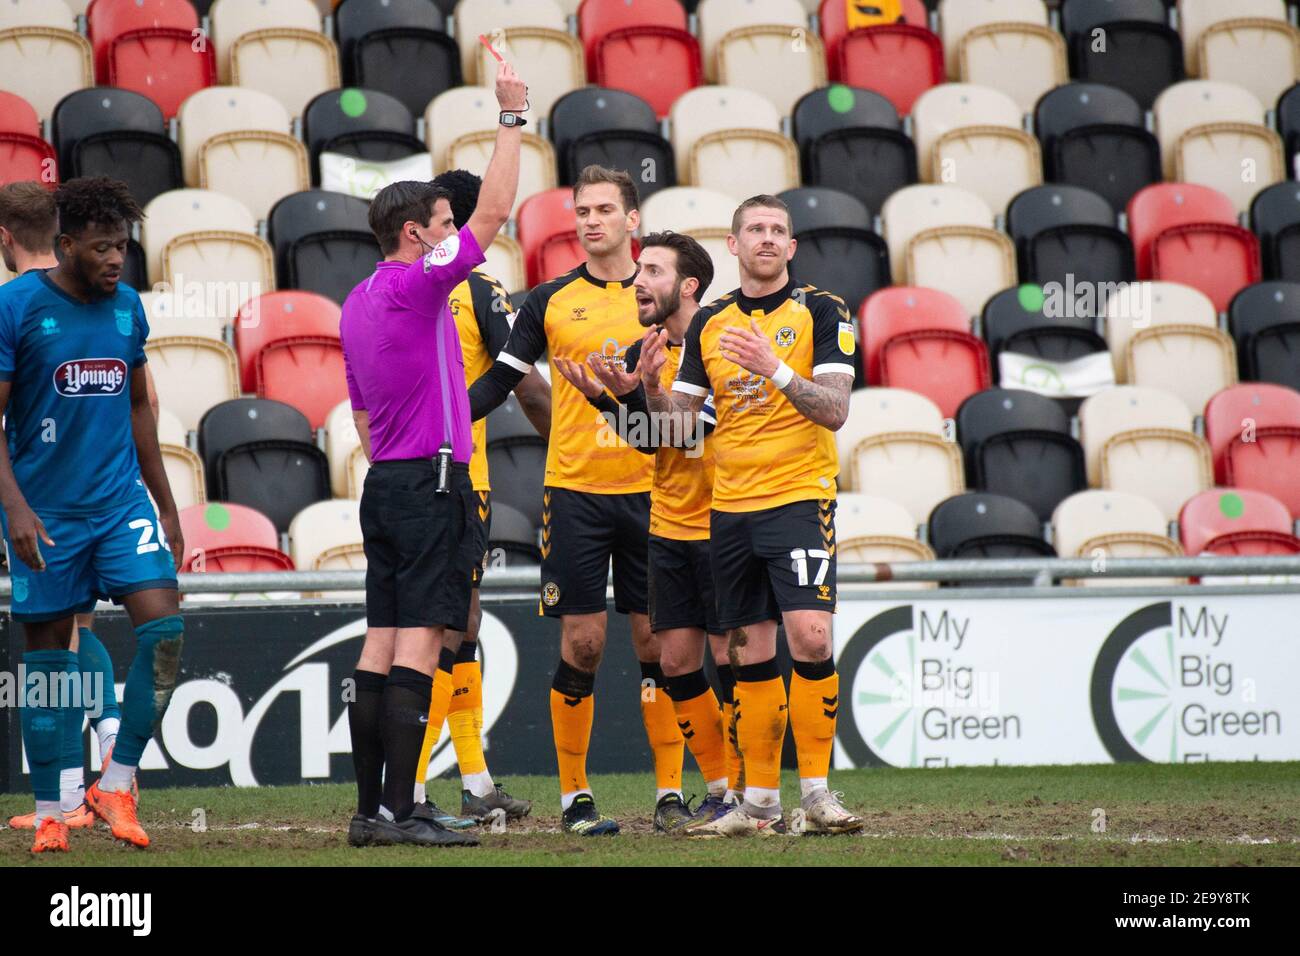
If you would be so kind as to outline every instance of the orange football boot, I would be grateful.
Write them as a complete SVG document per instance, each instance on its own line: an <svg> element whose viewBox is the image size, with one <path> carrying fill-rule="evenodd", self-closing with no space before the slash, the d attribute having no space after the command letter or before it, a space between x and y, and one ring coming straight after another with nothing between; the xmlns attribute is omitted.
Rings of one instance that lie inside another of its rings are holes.
<svg viewBox="0 0 1300 956"><path fill-rule="evenodd" d="M64 812L64 822L71 829L88 828L93 826L95 821L95 815L84 802L76 810ZM13 817L9 819L8 824L12 829L35 829L35 812Z"/></svg>
<svg viewBox="0 0 1300 956"><path fill-rule="evenodd" d="M97 816L109 825L114 838L129 842L138 847L147 847L150 841L147 834L138 822L136 811L136 801L129 792L105 791L100 789L98 780L86 790L86 801Z"/></svg>
<svg viewBox="0 0 1300 956"><path fill-rule="evenodd" d="M67 852L69 848L69 829L67 824L53 817L46 817L36 830L32 853L37 853L57 851Z"/></svg>

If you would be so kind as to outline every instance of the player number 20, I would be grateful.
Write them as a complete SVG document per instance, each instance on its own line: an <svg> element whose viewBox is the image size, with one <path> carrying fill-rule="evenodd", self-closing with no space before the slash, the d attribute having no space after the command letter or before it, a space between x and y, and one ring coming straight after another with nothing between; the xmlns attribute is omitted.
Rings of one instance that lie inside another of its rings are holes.
<svg viewBox="0 0 1300 956"><path fill-rule="evenodd" d="M160 523L155 523L152 519L142 518L132 520L128 525L129 528L140 531L140 537L137 545L136 554L143 554L155 552L161 548L171 551ZM151 541L156 529L158 541Z"/></svg>
<svg viewBox="0 0 1300 956"><path fill-rule="evenodd" d="M808 572L808 558L820 559L820 564L812 582L814 586L823 584L830 564L830 553L823 549L804 549L800 548L791 550L792 568L797 575L799 587L809 585Z"/></svg>

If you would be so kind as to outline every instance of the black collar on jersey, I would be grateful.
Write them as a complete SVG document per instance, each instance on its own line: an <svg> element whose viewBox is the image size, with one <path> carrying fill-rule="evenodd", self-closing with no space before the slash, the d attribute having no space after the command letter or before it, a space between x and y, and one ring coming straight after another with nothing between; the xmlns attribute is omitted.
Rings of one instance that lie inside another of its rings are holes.
<svg viewBox="0 0 1300 956"><path fill-rule="evenodd" d="M761 310L764 314L769 314L779 308L783 303L789 299L797 284L791 276L784 287L767 295L757 298L751 298L738 289L736 302L739 309L747 315Z"/></svg>
<svg viewBox="0 0 1300 956"><path fill-rule="evenodd" d="M616 281L609 281L597 278L591 275L587 262L582 262L578 268L579 275L590 283L600 288L604 289L612 285L619 285L625 288L630 287L633 283L639 271L639 266L635 268L633 274L629 277L625 279Z"/></svg>

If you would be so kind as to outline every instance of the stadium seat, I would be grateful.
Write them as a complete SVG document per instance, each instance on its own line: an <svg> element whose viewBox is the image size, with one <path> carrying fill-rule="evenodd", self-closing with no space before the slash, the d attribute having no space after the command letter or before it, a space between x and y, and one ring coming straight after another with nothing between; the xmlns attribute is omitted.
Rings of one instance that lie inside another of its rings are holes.
<svg viewBox="0 0 1300 956"><path fill-rule="evenodd" d="M1160 508L1140 495L1112 490L1086 490L1070 496L1057 507L1052 518L1053 540L1060 557L1174 557L1182 554L1181 547L1167 536L1167 521ZM1161 586L1187 583L1183 578L1113 578L1104 574L1062 584L1076 583L1086 586Z"/></svg>
<svg viewBox="0 0 1300 956"><path fill-rule="evenodd" d="M953 417L961 403L970 395L990 386L991 380L987 350L983 341L970 333L945 329L920 329L895 334L885 342L880 354L881 384L887 387L905 388L927 396L935 402L946 417Z"/></svg>
<svg viewBox="0 0 1300 956"><path fill-rule="evenodd" d="M151 99L137 93L109 87L96 87L68 94L55 109L51 125L62 177L68 179L80 176L108 175L126 182L137 202L143 207L159 194L183 186L181 159L177 144L168 137L162 111Z"/></svg>
<svg viewBox="0 0 1300 956"><path fill-rule="evenodd" d="M1287 178L1287 168L1281 139L1276 132L1262 125L1242 123L1210 123L1192 128L1181 136L1175 148L1175 176L1178 181L1208 185L1221 191L1233 201L1238 213L1246 212L1260 187L1278 183ZM1243 172L1250 171L1249 182Z"/></svg>
<svg viewBox="0 0 1300 956"><path fill-rule="evenodd" d="M1249 381L1274 383L1300 390L1300 282L1284 281L1267 281L1246 287L1233 298L1228 310L1229 327L1236 343L1240 378Z"/></svg>
<svg viewBox="0 0 1300 956"><path fill-rule="evenodd" d="M939 559L980 558L1014 558L1055 557L1055 551L1042 536L1042 526L1038 515L1024 503L1012 497L983 491L968 491L944 500L935 506L928 519L929 543ZM1031 584L1030 579L1022 579L1014 583Z"/></svg>
<svg viewBox="0 0 1300 956"><path fill-rule="evenodd" d="M789 116L799 98L806 93L825 85L827 80L826 62L821 40L805 30L801 38L792 39L791 27L779 25L738 26L727 32L718 43L716 50L717 80L719 84L750 89L767 97L783 116Z"/></svg>
<svg viewBox="0 0 1300 956"><path fill-rule="evenodd" d="M967 226L991 229L994 221L993 214L985 201L975 194L956 186L927 184L904 187L890 195L881 209L882 232L887 241L894 284L906 284L906 248L913 237L926 230L943 226Z"/></svg>
<svg viewBox="0 0 1300 956"><path fill-rule="evenodd" d="M69 30L75 29L75 16L69 5L62 0L8 0L0 9L0 30L13 28L32 27L48 27Z"/></svg>
<svg viewBox="0 0 1300 956"><path fill-rule="evenodd" d="M217 464L222 454L242 444L250 442L269 440L298 443L308 445L315 441L310 423L301 411L283 402L257 398L238 398L214 403L202 417L197 428L198 451L203 460L210 487L215 488Z"/></svg>
<svg viewBox="0 0 1300 956"><path fill-rule="evenodd" d="M134 31L164 29L184 32L192 37L199 26L199 17L193 6L186 0L133 0L125 3L108 0L98 0L90 4L86 14L87 33L92 42L96 75L101 83L109 83L110 49L116 40Z"/></svg>
<svg viewBox="0 0 1300 956"><path fill-rule="evenodd" d="M1106 302L1104 333L1113 360L1117 382L1130 383L1127 361L1128 345L1138 331L1169 325L1188 324L1210 329L1217 329L1217 315L1212 301L1202 292L1190 286L1171 282L1139 282L1130 286L1127 294L1116 295ZM1203 407L1204 400L1191 406L1197 408Z"/></svg>
<svg viewBox="0 0 1300 956"><path fill-rule="evenodd" d="M1199 39L1197 57L1202 76L1210 80L1231 83L1249 90L1263 103L1274 104L1280 95L1300 77L1300 31L1283 19L1271 20L1256 18L1234 19L1211 26ZM1272 3L1279 13L1284 9L1281 3Z"/></svg>
<svg viewBox="0 0 1300 956"><path fill-rule="evenodd" d="M266 347L280 340L314 336L339 337L340 307L330 299L314 293L288 290L264 294L241 306L233 324L235 347L241 364L241 391L252 392L257 389L256 374L257 356Z"/></svg>
<svg viewBox="0 0 1300 956"><path fill-rule="evenodd" d="M93 57L90 42L71 28L71 23L65 28L49 26L6 26L5 19L0 19L0 89L20 97L33 107L41 119L49 119L59 101L71 92L94 85Z"/></svg>
<svg viewBox="0 0 1300 956"><path fill-rule="evenodd" d="M310 190L286 196L272 208L268 221L269 239L274 250L276 269L282 287L315 292L341 303L356 285L373 273L376 263L384 258L369 228L367 203L359 198L318 190Z"/></svg>
<svg viewBox="0 0 1300 956"><path fill-rule="evenodd" d="M797 248L790 265L791 271L801 281L839 296L851 314L856 312L868 295L891 283L887 248L883 239L871 230L869 210L850 196L822 188L803 188L785 191L779 196L790 208Z"/></svg>
<svg viewBox="0 0 1300 956"><path fill-rule="evenodd" d="M1300 82L1285 91L1277 102L1276 113L1277 127L1284 140L1287 158L1292 168L1292 177L1296 176L1299 168L1296 164L1300 153Z"/></svg>
<svg viewBox="0 0 1300 956"><path fill-rule="evenodd" d="M1025 131L990 125L986 126L970 126L952 129L938 137L933 143L930 181L949 183L978 194L995 210L1003 210L1015 195L1042 182L1042 162L1040 148L1034 137Z"/></svg>
<svg viewBox="0 0 1300 956"><path fill-rule="evenodd" d="M302 136L308 147L314 186L320 186L322 154L326 152L343 155L363 163L383 164L426 152L426 145L415 136L416 124L414 116L398 98L376 89L349 88L321 93L309 103L302 116Z"/></svg>
<svg viewBox="0 0 1300 956"><path fill-rule="evenodd" d="M1215 393L1237 383L1237 358L1232 338L1220 329L1185 323L1154 326L1137 332L1127 343L1125 364L1131 384L1160 389L1176 395L1190 408L1202 408Z"/></svg>
<svg viewBox="0 0 1300 956"><path fill-rule="evenodd" d="M1166 26L1168 19L1166 0L1065 0L1060 5L1060 26L1070 51L1073 68L1080 42L1086 47L1092 45L1097 38L1095 30L1117 22L1143 22Z"/></svg>
<svg viewBox="0 0 1300 956"><path fill-rule="evenodd" d="M1234 484L1228 462L1230 455L1248 445L1258 445L1273 432L1283 436L1300 426L1300 391L1272 383L1245 382L1224 390L1216 395L1206 404L1204 416L1205 435L1213 454L1215 483ZM1288 439L1270 450L1279 458L1272 464L1278 471L1276 477L1279 482L1292 488L1296 486L1294 465L1285 471L1285 459L1280 453L1289 451L1291 443ZM1276 494L1290 509L1295 517L1299 517L1292 502L1293 493ZM1251 482L1245 486L1275 493L1265 484Z"/></svg>
<svg viewBox="0 0 1300 956"><path fill-rule="evenodd" d="M942 440L945 436L945 422L938 408L929 398L906 390L871 387L853 390L850 395L848 417L845 423L835 434L837 452L841 467L838 484L841 489L855 490L852 460L857 447L866 439L875 435L890 433L915 432L931 435Z"/></svg>
<svg viewBox="0 0 1300 956"><path fill-rule="evenodd" d="M41 121L32 105L19 95L2 90L0 90L0 132L16 133L39 138L42 134Z"/></svg>
<svg viewBox="0 0 1300 956"><path fill-rule="evenodd" d="M924 26L901 23L853 30L838 44L838 53L831 53L829 60L831 78L850 85L875 91L888 98L902 116L910 114L918 98L930 89L944 82L945 70L942 40Z"/></svg>
<svg viewBox="0 0 1300 956"><path fill-rule="evenodd" d="M743 26L756 25L781 27L788 45L793 40L817 40L817 49L821 49L820 40L809 35L807 12L797 0L700 0L696 10L698 30L706 78L711 82L726 82L720 79L721 60L720 51L728 34Z"/></svg>
<svg viewBox="0 0 1300 956"><path fill-rule="evenodd" d="M1260 191L1250 203L1250 227L1260 239L1263 275L1268 279L1300 280L1300 185L1292 181L1273 184Z"/></svg>
<svg viewBox="0 0 1300 956"><path fill-rule="evenodd" d="M28 181L43 182L49 190L55 188L59 178L56 151L52 145L40 137L13 132L0 131L0 186L15 182Z"/></svg>
<svg viewBox="0 0 1300 956"><path fill-rule="evenodd" d="M1117 20L1097 24L1093 29L1104 29L1105 44L1096 44L1090 33L1078 34L1071 49L1072 75L1077 79L1114 86L1130 94L1143 109L1150 109L1163 90L1184 79L1185 74L1181 38L1166 22L1147 22L1136 20Z"/></svg>
<svg viewBox="0 0 1300 956"><path fill-rule="evenodd" d="M588 62L592 80L600 86L627 91L643 96L652 106L660 120L668 116L672 106L680 96L700 85L703 74L699 44L693 35L682 29L647 25L617 29L604 36L596 46L594 67Z"/></svg>
<svg viewBox="0 0 1300 956"><path fill-rule="evenodd" d="M1057 402L1040 395L1017 389L991 388L969 396L956 413L957 434L964 453L967 486L1016 498L1030 507L1045 522L1062 499L1088 486L1082 448L1070 433L1069 417Z"/></svg>
<svg viewBox="0 0 1300 956"><path fill-rule="evenodd" d="M239 393L238 375L235 353L223 343L196 336L175 337L151 339L144 346L161 405L173 411L187 430L196 429L201 418L208 408L222 401L236 397ZM208 491L211 495L214 489L209 485Z"/></svg>
<svg viewBox="0 0 1300 956"><path fill-rule="evenodd" d="M299 117L309 102L319 93L340 87L341 78L337 50L332 40L317 32L297 29L269 29L254 31L241 35L230 48L231 64L230 83L261 90L275 96L293 116Z"/></svg>
<svg viewBox="0 0 1300 956"><path fill-rule="evenodd" d="M459 46L446 32L444 15L428 0L393 0L378 4L361 0L349 0L339 5L335 15L335 32L342 64L342 76L344 84L381 92L402 102L412 115L420 115L435 96L462 83Z"/></svg>
<svg viewBox="0 0 1300 956"><path fill-rule="evenodd" d="M920 232L908 241L905 251L905 275L907 284L941 289L956 297L971 316L979 315L990 297L1015 282L1016 270L1014 246L1007 234L991 229L972 226L942 226Z"/></svg>
<svg viewBox="0 0 1300 956"><path fill-rule="evenodd" d="M963 128L1003 127L1012 132L1021 133L1021 109L1011 97L999 90L963 83L949 83L929 89L917 99L912 111L912 133L916 146L921 179L926 182L953 182L942 175L948 171L936 163L935 146L945 134ZM994 208L1000 213L1005 207L1005 201ZM1017 149L1013 157L1024 149ZM952 171L960 175L961 169Z"/></svg>
<svg viewBox="0 0 1300 956"><path fill-rule="evenodd" d="M259 397L285 401L306 414L314 429L323 427L330 410L348 394L345 378L345 364L341 342L336 331L334 335L304 335L277 339L262 347L256 355L257 393Z"/></svg>
<svg viewBox="0 0 1300 956"><path fill-rule="evenodd" d="M370 464L363 447L359 444L352 449L347 458L346 475L348 491L347 497L359 500L363 492L365 479L369 470Z"/></svg>
<svg viewBox="0 0 1300 956"><path fill-rule="evenodd" d="M1214 540L1223 536L1258 532L1291 535L1294 522L1286 506L1272 495L1251 489L1216 487L1192 497L1183 506L1179 515L1179 537L1184 550L1188 555L1198 555L1213 547Z"/></svg>
<svg viewBox="0 0 1300 956"><path fill-rule="evenodd" d="M539 136L524 134L520 160L519 185L516 194L512 215L517 217L520 206L526 197L555 187L558 183L556 162L553 148L549 142ZM485 173L495 146L496 130L485 130L461 135L447 147L446 169L462 168L481 176Z"/></svg>
<svg viewBox="0 0 1300 956"><path fill-rule="evenodd" d="M520 511L503 502L499 503L494 500L492 506L492 519L489 534L489 548L493 556L493 565L499 555L505 567L534 567L540 565L540 553L538 547L538 534L533 523Z"/></svg>
<svg viewBox="0 0 1300 956"><path fill-rule="evenodd" d="M1283 0L1236 0L1228 5L1209 0L1177 0L1179 30L1184 46L1184 59L1189 75L1205 75L1206 64L1201 60L1202 42L1209 31L1243 20L1270 20L1286 25L1286 6ZM1262 69L1269 63L1262 60L1257 66Z"/></svg>
<svg viewBox="0 0 1300 956"><path fill-rule="evenodd" d="M1179 397L1156 389L1122 385L1091 396L1079 408L1081 437L1088 465L1090 486L1139 493L1158 505L1169 520L1174 520L1182 503L1192 495L1211 486L1214 479L1209 445L1191 431L1191 413Z"/></svg>
<svg viewBox="0 0 1300 956"><path fill-rule="evenodd" d="M183 102L196 92L217 83L216 53L210 43L196 44L190 30L166 28L149 28L130 32L115 39L109 47L107 83L147 96L156 103L168 120L176 116Z"/></svg>
<svg viewBox="0 0 1300 956"><path fill-rule="evenodd" d="M516 399L512 394L502 405L489 414L487 421L489 470L492 477L493 512L499 501L527 516L534 528L542 526L543 491L547 446L546 440L538 436L519 407Z"/></svg>
<svg viewBox="0 0 1300 956"><path fill-rule="evenodd" d="M529 104L542 116L547 116L559 98L586 85L586 70L581 41L562 29L516 26L507 28L492 40L493 46L507 61L528 64L530 72L534 70L536 79L528 87ZM490 89L494 86L496 67L494 52L481 44L475 44L475 53L479 61L477 72L479 84Z"/></svg>
<svg viewBox="0 0 1300 956"><path fill-rule="evenodd" d="M256 508L271 518L278 531L286 532L294 516L309 504L330 498L329 467L325 454L313 444L267 440L240 444L222 454L216 464L219 498Z"/></svg>
<svg viewBox="0 0 1300 956"><path fill-rule="evenodd" d="M512 2L512 0L476 0L472 3L458 2L454 12L454 35L458 42L465 83L491 86L492 76L480 77L479 35L486 36L489 41L499 45L505 33L513 28L524 27L542 28L553 31L565 31L567 27L565 12L552 0L531 0L527 3ZM543 113L549 110L548 103Z"/></svg>
<svg viewBox="0 0 1300 956"><path fill-rule="evenodd" d="M860 308L860 335L862 360L867 384L881 385L880 355L885 343L896 335L917 330L946 330L964 333L970 331L970 318L959 301L940 290L915 287L895 286L877 291L867 298Z"/></svg>
<svg viewBox="0 0 1300 956"><path fill-rule="evenodd" d="M1153 278L1152 251L1157 237L1173 227L1191 224L1217 224L1236 226L1237 216L1232 201L1217 190L1205 186L1177 183L1156 183L1134 194L1127 207L1128 232L1133 244L1139 280Z"/></svg>
<svg viewBox="0 0 1300 956"><path fill-rule="evenodd" d="M1028 261L1034 239L1045 231L1070 226L1096 226L1114 228L1116 224L1115 211L1104 198L1087 189L1070 185L1048 184L1029 189L1017 195L1008 205L1006 211L1006 229L1015 242L1018 257L1023 264Z"/></svg>
<svg viewBox="0 0 1300 956"><path fill-rule="evenodd" d="M586 256L577 238L573 206L573 193L571 187L559 187L530 196L520 205L517 219L518 237L527 268L528 285L532 287L566 272L585 260Z"/></svg>
<svg viewBox="0 0 1300 956"><path fill-rule="evenodd" d="M224 342L224 329L232 317L214 308L221 304L205 302L201 297L193 297L187 302L184 289L162 289L159 293L147 292L139 293L149 326L150 338L157 338L181 336L195 336L210 339L217 342Z"/></svg>
<svg viewBox="0 0 1300 956"><path fill-rule="evenodd" d="M642 201L657 190L677 185L673 147L659 135L660 126L653 109L646 101L631 93L598 87L588 87L570 92L557 101L550 114L549 133L555 146L561 184L571 185L584 167L593 163L630 172L637 184Z"/></svg>
<svg viewBox="0 0 1300 956"><path fill-rule="evenodd" d="M167 409L161 407L158 411L158 441L172 495L179 509L206 502L205 474L202 461L198 454L187 446L186 430L178 418Z"/></svg>
<svg viewBox="0 0 1300 956"><path fill-rule="evenodd" d="M180 520L186 551L181 571L210 573L282 571L295 569L292 559L279 550L279 537L275 526L269 518L254 508L221 500L180 510Z"/></svg>
<svg viewBox="0 0 1300 956"><path fill-rule="evenodd" d="M897 189L916 181L917 176L915 151L910 139L902 131L897 112L885 97L870 90L836 84L804 94L796 104L791 117L792 135L800 150L803 178L807 184L839 189L858 198L874 211L878 211L886 198Z"/></svg>
<svg viewBox="0 0 1300 956"><path fill-rule="evenodd" d="M1040 0L983 0L974 3L963 0L941 0L938 4L939 32L942 37L949 78L956 81L960 75L959 43L972 31L987 24L1002 24L1019 23L1046 26L1048 22L1046 5Z"/></svg>
<svg viewBox="0 0 1300 956"><path fill-rule="evenodd" d="M360 502L346 499L334 499L308 505L293 518L289 526L290 553L297 568L301 570L364 570L366 566L359 512Z"/></svg>
<svg viewBox="0 0 1300 956"><path fill-rule="evenodd" d="M835 517L837 557L843 563L877 563L888 564L918 560L933 560L935 556L929 546L917 540L915 523L906 508L896 502L881 497L840 491L837 495ZM898 586L888 581L873 584L861 585L869 589L885 589ZM908 587L931 588L937 587L937 582L910 582Z"/></svg>
<svg viewBox="0 0 1300 956"><path fill-rule="evenodd" d="M335 498L349 498L348 479L349 460L354 450L360 449L360 439L355 423L350 399L345 399L333 408L325 422L325 450L330 463L331 485Z"/></svg>
<svg viewBox="0 0 1300 956"><path fill-rule="evenodd" d="M167 279L167 249L174 240L186 235L199 235L216 240L215 234L236 234L244 238L232 241L226 258L195 275L173 265L171 273L183 272L187 278L200 281L216 276L242 272L245 281L266 280L256 233L256 221L246 207L236 199L209 190L181 189L167 192L155 197L144 210L145 218L141 225L142 242L146 252L148 273L154 282ZM250 244L245 240L257 240ZM204 231L195 232L196 227Z"/></svg>
<svg viewBox="0 0 1300 956"><path fill-rule="evenodd" d="M1235 441L1229 445L1225 457L1225 480L1232 486L1259 490L1273 495L1288 508L1293 519L1300 520L1300 483L1296 479L1300 464L1300 424L1257 428L1254 441Z"/></svg>
<svg viewBox="0 0 1300 956"><path fill-rule="evenodd" d="M833 189L821 187L803 187L782 192L777 196L789 207L794 235L818 230L840 228L871 229L871 214L868 208L853 197Z"/></svg>
<svg viewBox="0 0 1300 956"><path fill-rule="evenodd" d="M673 105L670 120L679 180L721 191L740 200L759 193L774 193L798 185L798 152L793 143L781 135L780 115L774 105L758 93L729 87L707 86L684 93Z"/></svg>
<svg viewBox="0 0 1300 956"><path fill-rule="evenodd" d="M250 131L265 131L287 136L291 129L291 119L287 110L275 97L257 90L231 86L219 86L204 89L193 94L182 104L178 113L178 140L183 158L186 183L195 188L201 179L200 152L204 144L214 137L233 132Z"/></svg>
<svg viewBox="0 0 1300 956"><path fill-rule="evenodd" d="M667 230L686 232L703 228L723 228L729 231L731 220L737 204L729 195L708 189L680 186L657 192L645 200L641 207L642 234Z"/></svg>
<svg viewBox="0 0 1300 956"><path fill-rule="evenodd" d="M262 0L215 0L209 15L211 42L216 52L219 83L231 84L233 73L232 55L235 43L245 35L266 30L289 30L320 33L322 24L320 12L310 0L278 0L274 3L267 3ZM286 72L293 68L286 62L280 66Z"/></svg>
<svg viewBox="0 0 1300 956"><path fill-rule="evenodd" d="M1068 80L1068 60L1065 42L1059 33L1046 25L1001 22L984 24L966 33L958 44L958 70L961 81L998 89L1010 95L1024 112L1031 112L1041 95Z"/></svg>
<svg viewBox="0 0 1300 956"><path fill-rule="evenodd" d="M1158 96L1152 108L1156 134L1160 142L1165 178L1173 181L1178 172L1177 161L1179 141L1186 134L1208 124L1264 124L1264 110L1259 100L1247 90L1231 84L1204 80L1187 80L1169 87Z"/></svg>
<svg viewBox="0 0 1300 956"><path fill-rule="evenodd" d="M616 31L639 27L658 27L685 32L688 27L687 13L678 0L583 0L578 11L578 33L583 41L589 79L596 83L595 66L597 51L603 40Z"/></svg>
<svg viewBox="0 0 1300 956"><path fill-rule="evenodd" d="M1211 223L1193 223L1173 227L1158 235L1151 248L1152 277L1185 283L1201 290L1214 302L1216 310L1225 312L1234 294L1261 278L1258 242L1252 233L1242 227Z"/></svg>
<svg viewBox="0 0 1300 956"><path fill-rule="evenodd" d="M1043 284L1054 283L1076 285L1131 282L1136 275L1131 241L1116 226L1116 215L1104 198L1081 187L1058 185L1046 185L1027 190L1016 196L1008 206L1006 228L1016 242L1021 281Z"/></svg>
<svg viewBox="0 0 1300 956"><path fill-rule="evenodd" d="M901 0L897 17L892 9L882 8L873 10L865 5L861 7L843 0L821 0L816 9L821 35L826 51L828 63L834 68L841 44L851 32L868 30L900 24L905 24L928 29L929 21L929 12L923 0ZM812 4L810 0L805 5Z"/></svg>

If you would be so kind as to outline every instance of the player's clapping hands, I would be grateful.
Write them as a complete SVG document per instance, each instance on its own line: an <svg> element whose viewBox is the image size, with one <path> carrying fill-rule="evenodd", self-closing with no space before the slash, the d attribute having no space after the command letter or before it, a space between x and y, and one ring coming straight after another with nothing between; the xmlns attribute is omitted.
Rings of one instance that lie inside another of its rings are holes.
<svg viewBox="0 0 1300 956"><path fill-rule="evenodd" d="M749 330L727 325L719 339L719 347L724 357L751 373L768 378L775 374L779 366L779 362L766 335L764 335L756 322L751 319Z"/></svg>
<svg viewBox="0 0 1300 956"><path fill-rule="evenodd" d="M569 383L579 390L583 395L590 399L595 399L603 393L604 387L601 382L588 375L586 366L581 363L557 356L553 356L551 363Z"/></svg>

